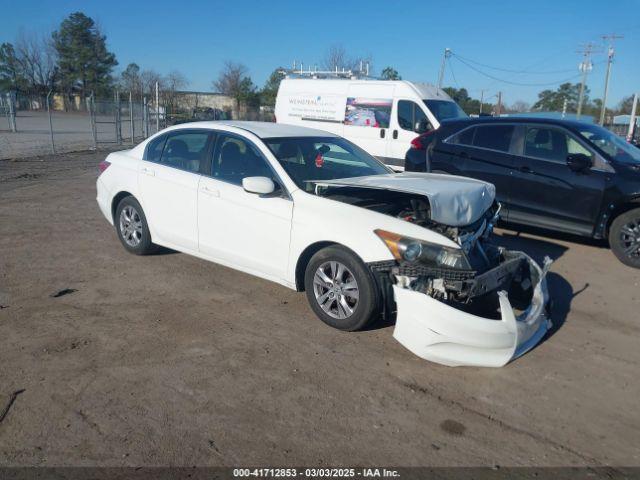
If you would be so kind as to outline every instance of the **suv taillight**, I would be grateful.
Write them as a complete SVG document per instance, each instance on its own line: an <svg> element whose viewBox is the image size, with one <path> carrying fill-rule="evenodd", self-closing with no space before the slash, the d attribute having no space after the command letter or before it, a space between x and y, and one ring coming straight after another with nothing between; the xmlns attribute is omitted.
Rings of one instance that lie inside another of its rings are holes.
<svg viewBox="0 0 640 480"><path fill-rule="evenodd" d="M435 133L435 130L431 130L426 132L415 138L411 142L411 148L419 150L426 150L427 146L428 146L431 139L430 137Z"/></svg>
<svg viewBox="0 0 640 480"><path fill-rule="evenodd" d="M111 163L105 160L103 161L101 161L98 166L99 172L101 175L111 164Z"/></svg>

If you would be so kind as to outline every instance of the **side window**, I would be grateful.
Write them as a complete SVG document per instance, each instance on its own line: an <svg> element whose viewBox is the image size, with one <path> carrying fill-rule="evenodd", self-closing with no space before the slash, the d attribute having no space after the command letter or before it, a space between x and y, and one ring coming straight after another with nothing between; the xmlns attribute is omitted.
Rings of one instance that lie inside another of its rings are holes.
<svg viewBox="0 0 640 480"><path fill-rule="evenodd" d="M472 145L473 140L474 136L475 128L468 128L452 136L447 143L459 145Z"/></svg>
<svg viewBox="0 0 640 480"><path fill-rule="evenodd" d="M583 154L589 157L593 156L591 152L576 140L568 135L568 154Z"/></svg>
<svg viewBox="0 0 640 480"><path fill-rule="evenodd" d="M404 130L410 131L418 133L422 133L428 130L429 122L422 108L414 102L405 100L398 101L397 116L397 120L400 127Z"/></svg>
<svg viewBox="0 0 640 480"><path fill-rule="evenodd" d="M145 153L145 160L152 162L159 162L161 157L167 136L168 135L160 135L149 142L146 148Z"/></svg>
<svg viewBox="0 0 640 480"><path fill-rule="evenodd" d="M253 144L235 136L221 135L219 139L214 158L212 172L212 176L217 179L238 185L242 185L242 179L246 177L259 176L264 176L276 181L275 177L266 160Z"/></svg>
<svg viewBox="0 0 640 480"><path fill-rule="evenodd" d="M514 125L488 125L477 127L473 141L473 145L479 147L504 152L509 152L510 145L513 135L514 129Z"/></svg>
<svg viewBox="0 0 640 480"><path fill-rule="evenodd" d="M528 127L525 139L525 156L534 157L561 163L565 163L568 152L568 136L564 133L555 129L544 127Z"/></svg>
<svg viewBox="0 0 640 480"><path fill-rule="evenodd" d="M185 170L196 173L200 171L201 163L205 161L209 136L211 132L204 131L198 132L175 133L168 136L161 158L160 163L168 166Z"/></svg>

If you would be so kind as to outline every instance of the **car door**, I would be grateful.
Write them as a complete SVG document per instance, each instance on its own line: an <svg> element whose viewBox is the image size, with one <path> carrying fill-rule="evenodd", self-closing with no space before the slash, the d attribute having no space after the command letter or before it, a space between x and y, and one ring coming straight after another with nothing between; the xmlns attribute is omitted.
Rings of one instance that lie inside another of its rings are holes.
<svg viewBox="0 0 640 480"><path fill-rule="evenodd" d="M249 140L236 134L220 133L216 143L210 174L202 177L198 192L198 223L200 252L233 267L271 278L283 279L287 270L293 203L262 152ZM242 179L251 176L265 176L271 178L279 188L274 194L262 196L245 191L242 185Z"/></svg>
<svg viewBox="0 0 640 480"><path fill-rule="evenodd" d="M159 137L150 142L145 153L145 158L140 164L138 176L138 184L148 222L152 227L157 241L183 250L198 251L197 219L197 197L201 166L209 156L213 133L209 130L192 130L180 129Z"/></svg>
<svg viewBox="0 0 640 480"><path fill-rule="evenodd" d="M407 151L411 146L411 141L421 134L428 130L433 129L432 125L426 113L421 105L411 100L401 99L395 100L394 112L391 124L391 135L389 141L388 156L397 159L404 159Z"/></svg>
<svg viewBox="0 0 640 480"><path fill-rule="evenodd" d="M597 168L597 154L587 146L584 142L567 130L559 126L540 124L528 124L521 127L519 134L522 138L522 153L517 158L517 165L513 177L512 214L509 220L590 236L600 211L607 173ZM595 167L581 172L572 171L567 164L567 154L584 154L592 158Z"/></svg>
<svg viewBox="0 0 640 480"><path fill-rule="evenodd" d="M388 136L393 98L393 87L389 85L378 85L367 83L349 85L345 114L343 136L362 148L370 154L376 156L386 164Z"/></svg>

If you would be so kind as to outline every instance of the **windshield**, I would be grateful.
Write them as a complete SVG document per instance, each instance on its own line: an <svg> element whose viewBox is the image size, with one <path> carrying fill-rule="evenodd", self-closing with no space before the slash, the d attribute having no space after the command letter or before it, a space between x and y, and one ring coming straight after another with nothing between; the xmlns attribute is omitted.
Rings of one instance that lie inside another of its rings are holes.
<svg viewBox="0 0 640 480"><path fill-rule="evenodd" d="M579 133L585 138L605 152L609 157L615 161L625 163L640 163L640 149L627 142L622 138L603 128L595 125L581 125L578 129Z"/></svg>
<svg viewBox="0 0 640 480"><path fill-rule="evenodd" d="M298 187L311 192L314 188L312 181L332 180L336 179L393 173L390 169L360 148L345 139L337 137L289 137L287 138L267 138L263 140L285 170Z"/></svg>
<svg viewBox="0 0 640 480"><path fill-rule="evenodd" d="M464 118L468 116L455 102L443 100L423 100L423 101L427 107L436 118L440 122L447 119L458 118Z"/></svg>

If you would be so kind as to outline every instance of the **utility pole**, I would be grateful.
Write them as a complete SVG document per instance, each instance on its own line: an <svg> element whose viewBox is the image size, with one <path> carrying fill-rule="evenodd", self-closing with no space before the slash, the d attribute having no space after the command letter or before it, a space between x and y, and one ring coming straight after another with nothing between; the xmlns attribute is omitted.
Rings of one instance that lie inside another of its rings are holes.
<svg viewBox="0 0 640 480"><path fill-rule="evenodd" d="M579 96L576 118L580 118L582 110L582 106L584 97L584 93L587 75L588 71L590 71L593 67L590 59L592 54L596 51L593 43L589 42L589 43L583 46L582 50L577 52L583 54L583 61L579 65L579 69L582 73L582 77Z"/></svg>
<svg viewBox="0 0 640 480"><path fill-rule="evenodd" d="M481 89L480 104L479 110L479 114L480 116L483 112L483 105L484 95L485 89Z"/></svg>
<svg viewBox="0 0 640 480"><path fill-rule="evenodd" d="M500 90L497 95L497 101L496 112L496 116L498 116L499 117L501 113L502 103L502 93Z"/></svg>
<svg viewBox="0 0 640 480"><path fill-rule="evenodd" d="M630 142L633 140L633 136L635 131L636 117L636 113L638 101L638 94L636 93L633 100L631 116L630 117L629 127L627 137L627 141Z"/></svg>
<svg viewBox="0 0 640 480"><path fill-rule="evenodd" d="M562 118L565 118L566 114L566 113L568 102L567 98L565 98L563 102Z"/></svg>
<svg viewBox="0 0 640 480"><path fill-rule="evenodd" d="M451 56L451 49L447 48L445 48L443 57L442 58L441 64L438 81L438 87L442 89L442 84L444 79L445 63L447 59Z"/></svg>
<svg viewBox="0 0 640 480"><path fill-rule="evenodd" d="M607 35L603 35L602 37L605 42L609 41L608 52L608 57L606 73L604 91L601 110L599 123L602 127L604 124L605 117L609 83L611 66L613 61L614 53L613 43L617 39L621 39L625 36L613 34Z"/></svg>

